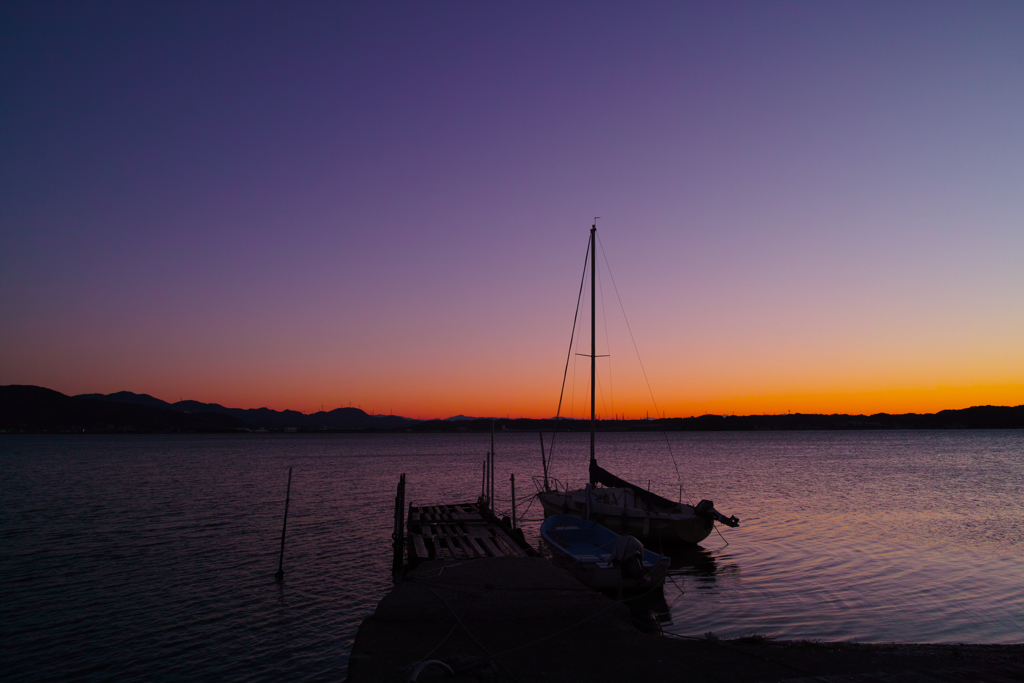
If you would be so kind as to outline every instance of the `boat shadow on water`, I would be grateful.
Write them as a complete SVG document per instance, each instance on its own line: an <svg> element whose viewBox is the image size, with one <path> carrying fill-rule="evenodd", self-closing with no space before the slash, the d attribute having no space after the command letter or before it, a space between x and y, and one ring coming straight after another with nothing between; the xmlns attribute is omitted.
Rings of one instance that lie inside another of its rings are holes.
<svg viewBox="0 0 1024 683"><path fill-rule="evenodd" d="M670 558L669 570L671 574L677 574L714 579L718 572L718 561L712 552L698 545L689 547L666 549L663 553Z"/></svg>
<svg viewBox="0 0 1024 683"><path fill-rule="evenodd" d="M629 610L635 627L644 633L661 634L664 628L673 626L672 611L676 604L685 599L687 583L697 590L715 589L719 577L737 574L739 570L738 565L728 561L728 557L716 557L715 553L698 545L667 550L663 553L671 559L666 583L656 590L628 597L622 600Z"/></svg>
<svg viewBox="0 0 1024 683"><path fill-rule="evenodd" d="M661 635L664 628L673 626L672 611L676 604L685 599L687 583L697 590L714 589L719 576L737 574L739 567L735 563L724 561L713 552L698 545L670 549L663 553L671 559L666 582L648 591L624 595L615 591L604 591L608 597L621 602L628 608L634 627L643 633ZM547 551L545 555L559 566L559 560Z"/></svg>

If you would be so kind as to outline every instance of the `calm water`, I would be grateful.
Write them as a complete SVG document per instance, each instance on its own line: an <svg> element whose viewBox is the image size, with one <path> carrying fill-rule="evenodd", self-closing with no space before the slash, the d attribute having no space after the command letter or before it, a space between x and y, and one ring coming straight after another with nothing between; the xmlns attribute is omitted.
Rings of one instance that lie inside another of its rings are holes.
<svg viewBox="0 0 1024 683"><path fill-rule="evenodd" d="M423 503L476 499L488 437L469 435L0 437L0 576L5 584L0 609L0 666L7 680L341 680L355 630L390 586L389 538L395 484L401 471L408 474L408 501ZM712 498L721 512L739 515L743 526L714 534L677 570L658 605L668 631L696 635L711 630L724 637L756 633L785 637L871 641L1022 642L1024 634L1024 431L966 431L958 432L872 432L668 434L684 485L683 499ZM605 467L674 499L681 493L663 435L599 435L599 458ZM537 434L497 435L499 506L509 506L508 474L516 473L521 514L540 462ZM553 475L579 484L585 476L587 435L560 435ZM287 466L295 466L283 587L274 584ZM539 507L526 512L530 531L539 524Z"/></svg>

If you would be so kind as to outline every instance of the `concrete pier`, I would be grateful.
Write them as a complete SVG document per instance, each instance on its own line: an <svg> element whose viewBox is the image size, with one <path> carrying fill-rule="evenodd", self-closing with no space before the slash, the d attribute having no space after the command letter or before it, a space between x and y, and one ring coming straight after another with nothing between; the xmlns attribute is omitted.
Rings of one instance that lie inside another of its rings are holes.
<svg viewBox="0 0 1024 683"><path fill-rule="evenodd" d="M592 591L542 557L507 556L457 561L424 561L408 572L359 629L350 660L348 680L352 683L403 682L425 661L440 661L452 670L451 674L439 664L428 664L417 675L416 681L504 682L551 681L672 681L677 683L779 681L830 683L977 681L999 682L1024 681L1024 646L882 645L779 641L755 638L726 641L678 638L645 634L635 628L626 604Z"/></svg>

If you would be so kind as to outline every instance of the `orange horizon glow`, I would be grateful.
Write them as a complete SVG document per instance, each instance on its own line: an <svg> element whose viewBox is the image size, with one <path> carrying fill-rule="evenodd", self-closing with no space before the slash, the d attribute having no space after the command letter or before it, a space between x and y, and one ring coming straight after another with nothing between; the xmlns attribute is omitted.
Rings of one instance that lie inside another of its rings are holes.
<svg viewBox="0 0 1024 683"><path fill-rule="evenodd" d="M1024 405L1024 229L1024 129L1015 115L1024 107L1020 78L1024 14L1014 5L903 8L900 20L915 31L891 31L892 9L882 5L801 11L759 3L753 12L672 2L656 11L580 7L586 31L558 31L548 9L378 11L375 4L340 3L338 12L246 13L232 50L223 49L223 10L174 12L155 22L144 7L112 24L82 3L75 18L4 16L18 40L5 43L4 185L0 185L0 384L35 384L70 395L127 391L234 407L316 412L344 406L420 419L468 416L554 417L564 374L563 416L588 415L591 309L595 310L599 416L929 413L978 405ZM594 294L583 268L595 215L597 240Z"/></svg>
<svg viewBox="0 0 1024 683"><path fill-rule="evenodd" d="M734 396L713 396L701 401L668 397L654 408L651 400L628 396L611 406L598 400L597 419L642 419L660 414L666 417L688 417L710 414L714 415L831 414L867 415L882 413L895 414L923 414L985 405L1002 406L1024 406L1024 383L1011 383L907 389L902 388L869 390L856 392L796 392L762 395ZM459 396L434 397L419 403L415 400L389 400L383 393L367 401L342 401L325 393L317 400L315 391L305 395L296 389L284 391L274 400L261 400L249 395L232 392L204 391L197 395L171 396L165 392L135 389L135 393L147 393L171 404L181 399L220 404L228 408L292 410L307 414L347 407L359 408L369 414L384 415L392 414L415 419L444 419L457 415L538 419L554 417L558 400L539 402L521 394L506 394L507 402L501 403L493 399L463 400ZM567 399L560 415L565 418L585 419L589 417L589 402L586 396L577 395L574 410L570 410ZM112 393L121 389L99 392L63 391L70 395L81 393Z"/></svg>

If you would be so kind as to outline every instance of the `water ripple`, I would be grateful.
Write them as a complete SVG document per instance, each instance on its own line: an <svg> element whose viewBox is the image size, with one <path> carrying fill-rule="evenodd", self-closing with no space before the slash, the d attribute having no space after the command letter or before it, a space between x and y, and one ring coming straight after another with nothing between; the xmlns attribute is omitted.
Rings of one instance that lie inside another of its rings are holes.
<svg viewBox="0 0 1024 683"><path fill-rule="evenodd" d="M336 680L343 678L355 629L390 587L390 536L394 489L399 473L408 473L408 500L424 503L475 499L489 435L353 435L6 437L0 439L0 570L6 581L0 612L1 665L7 680ZM740 635L756 632L794 638L959 642L1019 642L1024 639L1024 499L1024 431L873 432L669 434L688 498L712 498L721 511L741 517L743 526L714 534L672 571L663 609L677 632ZM680 494L674 467L659 434L601 434L602 465L671 498ZM499 434L497 451L499 507L509 507L508 475L515 471L521 498L540 467L536 434ZM586 479L587 435L559 435L553 475L579 485ZM287 466L295 466L283 587L274 583ZM533 509L526 527L535 538L539 515Z"/></svg>

